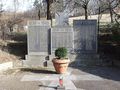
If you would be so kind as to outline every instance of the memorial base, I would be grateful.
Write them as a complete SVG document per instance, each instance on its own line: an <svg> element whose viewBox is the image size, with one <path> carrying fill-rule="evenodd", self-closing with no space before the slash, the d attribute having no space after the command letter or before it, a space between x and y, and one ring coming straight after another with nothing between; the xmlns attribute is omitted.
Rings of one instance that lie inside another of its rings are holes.
<svg viewBox="0 0 120 90"><path fill-rule="evenodd" d="M65 90L65 86L57 86L57 90Z"/></svg>

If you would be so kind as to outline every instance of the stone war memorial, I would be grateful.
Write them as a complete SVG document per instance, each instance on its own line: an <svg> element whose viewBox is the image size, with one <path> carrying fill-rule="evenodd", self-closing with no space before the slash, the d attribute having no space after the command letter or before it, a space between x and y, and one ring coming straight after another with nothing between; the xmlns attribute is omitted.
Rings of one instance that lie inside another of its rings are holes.
<svg viewBox="0 0 120 90"><path fill-rule="evenodd" d="M73 26L65 25L58 25L58 24L54 26L51 25L51 21L49 20L30 20L32 21L28 21L27 41L28 47L28 53L26 56L26 60L22 61L25 66L45 66L52 67L52 59L54 58L54 54L55 50L59 47L66 47L68 51L69 52L68 57L71 61L70 66L74 66L91 65L99 65L100 63L99 56L97 53L97 21L95 20L74 20L73 22Z"/></svg>

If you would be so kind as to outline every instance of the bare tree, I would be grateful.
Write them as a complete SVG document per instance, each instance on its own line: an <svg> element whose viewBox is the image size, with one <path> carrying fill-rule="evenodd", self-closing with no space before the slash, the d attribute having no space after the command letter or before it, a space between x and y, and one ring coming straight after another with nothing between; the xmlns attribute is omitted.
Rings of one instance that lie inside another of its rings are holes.
<svg viewBox="0 0 120 90"><path fill-rule="evenodd" d="M15 0L13 1L14 11L14 18L16 18L16 14L19 7L19 0Z"/></svg>
<svg viewBox="0 0 120 90"><path fill-rule="evenodd" d="M41 15L42 3L41 4L40 0L35 0L34 5L37 11L37 14L40 21Z"/></svg>
<svg viewBox="0 0 120 90"><path fill-rule="evenodd" d="M0 27L1 35L1 39L2 37L3 41L5 36L4 29L5 24L3 20L1 20L1 18L0 19ZM3 8L3 4L1 2L0 7L0 17L2 16L3 10L4 12Z"/></svg>
<svg viewBox="0 0 120 90"><path fill-rule="evenodd" d="M88 7L90 0L75 0L75 5L79 7L82 7L84 9L85 15L85 19L88 19Z"/></svg>
<svg viewBox="0 0 120 90"><path fill-rule="evenodd" d="M112 24L114 22L113 17L113 10L118 4L117 0L106 0L105 3L108 9L110 14L111 22Z"/></svg>
<svg viewBox="0 0 120 90"><path fill-rule="evenodd" d="M17 24L21 23L23 20L21 17L16 17L18 18L11 17L13 18L9 18L6 23L6 24L9 29L11 33L13 30L14 25Z"/></svg>
<svg viewBox="0 0 120 90"><path fill-rule="evenodd" d="M46 13L47 13L47 19L49 20L49 19L51 19L51 12L50 12L50 7L53 2L53 0L35 0L34 5L38 11L38 16L40 20L40 13L41 13L41 10L43 7L46 7L47 12ZM47 4L44 6L44 4ZM47 6L47 7L46 6Z"/></svg>
<svg viewBox="0 0 120 90"><path fill-rule="evenodd" d="M120 16L119 12L120 8L120 0L118 0L117 10L113 10L114 16L113 16L115 20L116 23L120 25ZM118 13L117 11L118 9Z"/></svg>
<svg viewBox="0 0 120 90"><path fill-rule="evenodd" d="M3 9L3 5L1 3L0 6L0 17L4 11Z"/></svg>
<svg viewBox="0 0 120 90"><path fill-rule="evenodd" d="M114 21L113 15L114 15L114 10L119 5L119 0L98 0L99 3L99 5L98 5L98 9L97 9L99 13L105 13L105 12L109 12L110 15L110 17L111 18L110 20L112 24ZM100 10L99 10L100 9Z"/></svg>
<svg viewBox="0 0 120 90"><path fill-rule="evenodd" d="M50 7L50 10L52 14L56 14L55 13L59 15L60 12L61 14L61 12L67 15L68 17L74 9L75 7L74 8L75 4L74 6L74 0L57 0L53 2Z"/></svg>
<svg viewBox="0 0 120 90"><path fill-rule="evenodd" d="M50 7L53 2L53 0L46 0L47 6L47 20L49 20L53 17L51 17Z"/></svg>

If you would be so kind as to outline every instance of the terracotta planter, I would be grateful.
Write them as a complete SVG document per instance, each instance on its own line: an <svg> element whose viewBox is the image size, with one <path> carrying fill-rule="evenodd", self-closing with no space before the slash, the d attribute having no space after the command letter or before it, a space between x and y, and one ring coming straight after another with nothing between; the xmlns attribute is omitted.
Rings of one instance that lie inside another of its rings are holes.
<svg viewBox="0 0 120 90"><path fill-rule="evenodd" d="M70 60L66 59L61 60L56 58L55 57L52 61L55 69L57 73L62 74L66 73Z"/></svg>

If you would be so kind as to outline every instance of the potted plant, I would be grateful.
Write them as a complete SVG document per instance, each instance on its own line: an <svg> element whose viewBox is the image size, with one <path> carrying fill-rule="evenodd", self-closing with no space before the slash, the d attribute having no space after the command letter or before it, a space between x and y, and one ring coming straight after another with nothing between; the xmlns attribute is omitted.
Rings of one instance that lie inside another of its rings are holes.
<svg viewBox="0 0 120 90"><path fill-rule="evenodd" d="M52 61L55 69L57 73L61 74L66 73L68 66L68 65L70 61L67 57L66 59L67 53L67 49L63 47L61 47L55 50L55 54L56 58L55 57Z"/></svg>

